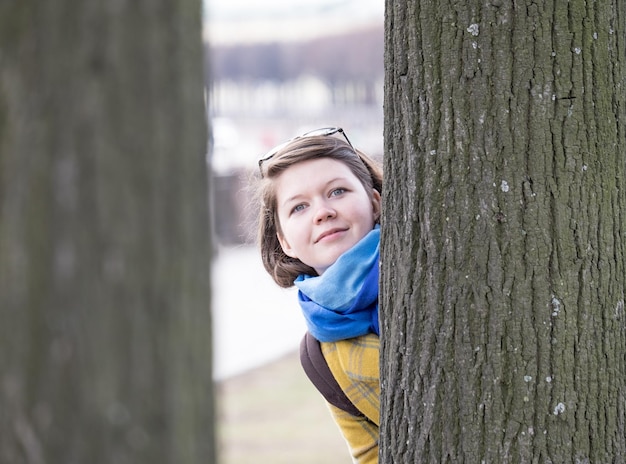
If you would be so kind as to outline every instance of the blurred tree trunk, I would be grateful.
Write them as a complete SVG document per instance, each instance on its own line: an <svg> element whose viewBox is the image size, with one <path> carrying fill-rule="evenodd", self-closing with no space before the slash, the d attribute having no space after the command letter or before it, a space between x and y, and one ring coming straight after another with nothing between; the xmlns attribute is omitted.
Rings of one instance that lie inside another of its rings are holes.
<svg viewBox="0 0 626 464"><path fill-rule="evenodd" d="M405 2L386 1L385 200L382 277L382 391L381 463L626 462L626 312L624 308L626 249L626 3L620 0L522 3L498 0L458 2L409 0Z"/></svg>
<svg viewBox="0 0 626 464"><path fill-rule="evenodd" d="M204 109L200 0L105 1L85 0L37 1L3 1L0 15L0 463L214 463L208 232L205 114Z"/></svg>

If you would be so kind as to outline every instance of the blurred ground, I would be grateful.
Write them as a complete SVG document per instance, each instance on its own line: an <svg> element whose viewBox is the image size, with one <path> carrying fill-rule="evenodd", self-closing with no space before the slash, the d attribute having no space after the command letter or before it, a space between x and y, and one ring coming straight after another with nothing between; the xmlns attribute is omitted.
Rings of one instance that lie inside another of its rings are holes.
<svg viewBox="0 0 626 464"><path fill-rule="evenodd" d="M297 353L291 353L275 361L245 373L220 382L217 389L219 464L348 464L352 462L346 445L321 396L309 382L300 366Z"/></svg>
<svg viewBox="0 0 626 464"><path fill-rule="evenodd" d="M300 340L306 329L296 299L295 291L280 289L271 279L262 267L258 250L254 246L220 247L213 264L214 374L217 384L219 464L349 464L351 460L346 446L321 396L309 382L300 365L297 351Z"/></svg>

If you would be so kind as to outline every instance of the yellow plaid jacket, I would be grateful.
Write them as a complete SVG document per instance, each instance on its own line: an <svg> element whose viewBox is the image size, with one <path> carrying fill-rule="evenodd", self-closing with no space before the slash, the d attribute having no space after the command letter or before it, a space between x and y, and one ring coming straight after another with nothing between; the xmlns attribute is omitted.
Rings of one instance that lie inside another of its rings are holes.
<svg viewBox="0 0 626 464"><path fill-rule="evenodd" d="M357 417L329 404L330 410L348 445L355 463L362 464L378 464L379 415L380 395L379 368L379 338L374 333L336 342L321 342L321 350L332 373L343 391L353 404L363 413L365 417Z"/></svg>

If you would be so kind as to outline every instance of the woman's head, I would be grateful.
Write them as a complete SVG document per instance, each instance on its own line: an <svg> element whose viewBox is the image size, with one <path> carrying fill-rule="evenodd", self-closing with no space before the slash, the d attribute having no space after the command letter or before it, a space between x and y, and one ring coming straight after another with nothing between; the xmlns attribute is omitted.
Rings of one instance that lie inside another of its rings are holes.
<svg viewBox="0 0 626 464"><path fill-rule="evenodd" d="M290 287L299 274L317 275L323 272L348 245L352 245L366 234L380 218L380 194L382 190L382 171L376 163L364 154L354 149L348 141L327 135L306 135L295 139L280 147L270 157L259 163L261 172L259 192L260 202L259 239L264 267L281 287ZM328 133L343 132L337 129Z"/></svg>

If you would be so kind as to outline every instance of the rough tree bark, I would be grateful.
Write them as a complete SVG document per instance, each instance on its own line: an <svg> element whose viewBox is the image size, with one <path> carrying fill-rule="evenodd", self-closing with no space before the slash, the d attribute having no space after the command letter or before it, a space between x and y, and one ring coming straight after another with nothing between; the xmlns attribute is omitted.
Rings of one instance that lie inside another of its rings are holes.
<svg viewBox="0 0 626 464"><path fill-rule="evenodd" d="M0 463L214 463L213 414L209 296L209 249L206 163L206 125L204 108L200 0L101 1L95 0L18 0L0 4Z"/></svg>
<svg viewBox="0 0 626 464"><path fill-rule="evenodd" d="M626 6L623 1L590 2L583 0L531 2L491 1L388 0L386 6L385 176L381 305L382 335L382 396L381 463L626 462L626 312L624 308L626 268Z"/></svg>

